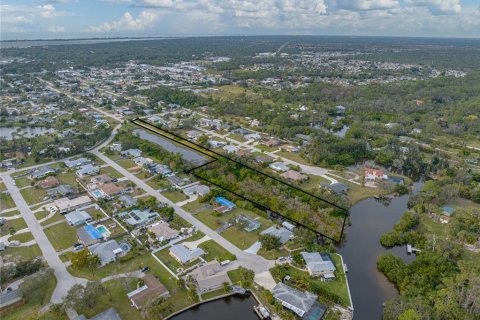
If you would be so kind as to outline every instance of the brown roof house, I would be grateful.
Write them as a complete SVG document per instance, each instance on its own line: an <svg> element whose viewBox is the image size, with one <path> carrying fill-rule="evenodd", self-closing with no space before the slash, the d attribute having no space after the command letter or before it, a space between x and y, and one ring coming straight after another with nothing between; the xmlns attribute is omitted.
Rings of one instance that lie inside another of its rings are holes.
<svg viewBox="0 0 480 320"><path fill-rule="evenodd" d="M113 183L105 183L100 189L108 196L112 196L117 195L123 192L125 190Z"/></svg>
<svg viewBox="0 0 480 320"><path fill-rule="evenodd" d="M170 227L168 223L166 222L161 221L153 224L148 228L148 231L153 233L158 241L167 241L175 238L179 236L179 232L178 231L171 228Z"/></svg>
<svg viewBox="0 0 480 320"><path fill-rule="evenodd" d="M298 182L299 181L303 181L309 178L307 177L309 176L304 175L297 171L293 170L289 170L281 174L281 178L282 177L290 181Z"/></svg>
<svg viewBox="0 0 480 320"><path fill-rule="evenodd" d="M52 188L58 186L60 183L56 177L52 176L48 176L43 180L38 183L38 187L42 188L43 189Z"/></svg>
<svg viewBox="0 0 480 320"><path fill-rule="evenodd" d="M140 309L143 305L151 299L159 297L168 296L169 292L165 286L155 277L149 274L146 274L143 279L144 281L144 285L131 292L126 295L131 300L132 304L136 309Z"/></svg>

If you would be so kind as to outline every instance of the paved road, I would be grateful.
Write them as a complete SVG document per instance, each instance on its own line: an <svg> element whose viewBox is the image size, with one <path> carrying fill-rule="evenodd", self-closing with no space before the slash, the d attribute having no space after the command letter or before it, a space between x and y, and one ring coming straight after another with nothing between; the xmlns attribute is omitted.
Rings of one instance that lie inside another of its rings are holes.
<svg viewBox="0 0 480 320"><path fill-rule="evenodd" d="M59 258L57 253L46 236L42 228L32 212L18 189L14 184L9 172L1 174L3 180L5 185L16 205L27 225L30 231L33 235L42 252L44 258L50 267L52 268L57 279L57 285L52 295L51 300L54 303L59 303L73 285L78 283L85 284L87 280L74 277L67 271L65 265Z"/></svg>
<svg viewBox="0 0 480 320"><path fill-rule="evenodd" d="M151 187L143 181L119 165L114 161L98 151L98 149L95 149L90 152L98 157L111 166L150 195L154 196L157 200L166 203L172 207L178 215L189 222L194 226L230 252L236 255L238 260L239 264L247 268L251 269L257 273L261 273L269 269L274 265L274 261L264 259L263 257L257 255L244 252L235 246L204 224L195 218L189 213L174 203Z"/></svg>

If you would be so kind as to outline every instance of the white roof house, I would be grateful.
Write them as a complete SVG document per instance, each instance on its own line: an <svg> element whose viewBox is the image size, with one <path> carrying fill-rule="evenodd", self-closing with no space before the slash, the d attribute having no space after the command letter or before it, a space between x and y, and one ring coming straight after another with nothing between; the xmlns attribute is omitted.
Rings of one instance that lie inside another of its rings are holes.
<svg viewBox="0 0 480 320"><path fill-rule="evenodd" d="M81 178L99 173L99 167L89 164L84 166L83 166L78 170L76 171L76 175Z"/></svg>
<svg viewBox="0 0 480 320"><path fill-rule="evenodd" d="M89 204L93 201L87 196L82 196L72 199L66 198L66 197L58 199L54 201L54 205L59 209L60 213L64 213L75 210L76 209Z"/></svg>
<svg viewBox="0 0 480 320"><path fill-rule="evenodd" d="M328 253L310 252L300 252L305 262L308 271L311 276L328 275L332 275L337 270L333 262Z"/></svg>
<svg viewBox="0 0 480 320"><path fill-rule="evenodd" d="M205 254L205 251L200 248L191 249L181 244L176 244L178 245L173 245L169 250L171 256L175 258L176 260L182 264L185 264L195 260L199 258L201 255Z"/></svg>
<svg viewBox="0 0 480 320"><path fill-rule="evenodd" d="M300 317L301 317L310 310L317 300L318 296L307 291L303 292L279 282L274 288L272 292L275 299L280 302L285 307L291 310L295 313Z"/></svg>
<svg viewBox="0 0 480 320"><path fill-rule="evenodd" d="M64 215L65 218L69 224L69 225L73 225L73 226L82 224L88 222L92 220L91 216L85 211L81 211L75 210L77 211L74 211Z"/></svg>
<svg viewBox="0 0 480 320"><path fill-rule="evenodd" d="M263 230L260 234L262 235L267 234L278 237L279 238L281 243L283 244L285 243L293 237L293 232L285 228L281 227L277 228L275 225Z"/></svg>
<svg viewBox="0 0 480 320"><path fill-rule="evenodd" d="M274 162L269 165L270 168L277 171L281 171L284 172L289 170L289 167L283 163L281 162Z"/></svg>

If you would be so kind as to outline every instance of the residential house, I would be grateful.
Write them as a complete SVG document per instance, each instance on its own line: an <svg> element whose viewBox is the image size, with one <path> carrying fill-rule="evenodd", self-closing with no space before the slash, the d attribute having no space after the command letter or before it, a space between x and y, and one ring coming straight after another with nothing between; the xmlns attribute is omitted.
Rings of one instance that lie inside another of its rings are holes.
<svg viewBox="0 0 480 320"><path fill-rule="evenodd" d="M157 240L161 242L164 241L168 241L172 239L176 238L179 236L179 232L176 230L171 228L167 222L161 221L162 222L157 222L151 225L148 229L148 231L154 234Z"/></svg>
<svg viewBox="0 0 480 320"><path fill-rule="evenodd" d="M86 225L76 230L77 236L78 241L84 245L86 247L93 245L102 241L103 239L103 235L96 229L95 229L93 225Z"/></svg>
<svg viewBox="0 0 480 320"><path fill-rule="evenodd" d="M308 271L310 275L314 277L318 276L322 276L326 279L331 279L335 278L334 272L337 270L329 254L328 253L310 252L300 252L305 262Z"/></svg>
<svg viewBox="0 0 480 320"><path fill-rule="evenodd" d="M326 184L328 183L321 183L320 185L324 188L325 188L338 195L346 195L349 189L349 188L346 184L340 183L336 182L338 183Z"/></svg>
<svg viewBox="0 0 480 320"><path fill-rule="evenodd" d="M82 314L72 319L75 320L122 320L120 316L117 311L113 308L110 308L98 314L91 318L87 318Z"/></svg>
<svg viewBox="0 0 480 320"><path fill-rule="evenodd" d="M205 251L200 248L191 249L182 244L177 244L170 247L169 251L170 255L180 263L184 265L185 264L192 262L196 260L206 253L205 252Z"/></svg>
<svg viewBox="0 0 480 320"><path fill-rule="evenodd" d="M293 231L294 230L296 226L293 224L287 221L283 221L281 225L285 228L290 231Z"/></svg>
<svg viewBox="0 0 480 320"><path fill-rule="evenodd" d="M279 145L282 142L279 140L274 138L270 138L270 139L264 142L263 144L267 146L267 147L271 147Z"/></svg>
<svg viewBox="0 0 480 320"><path fill-rule="evenodd" d="M43 180L37 183L38 187L42 189L51 188L59 185L60 183L56 177L52 176L48 176Z"/></svg>
<svg viewBox="0 0 480 320"><path fill-rule="evenodd" d="M138 202L138 200L129 195L123 195L118 198L120 201L123 207L130 207L136 205Z"/></svg>
<svg viewBox="0 0 480 320"><path fill-rule="evenodd" d="M125 222L131 225L136 227L139 226L143 226L148 224L152 222L156 219L160 217L160 215L156 212L148 210L143 210L135 209L128 212L123 212L119 214L119 217L125 219Z"/></svg>
<svg viewBox="0 0 480 320"><path fill-rule="evenodd" d="M91 160L90 160L86 158L79 158L79 159L68 161L65 162L65 165L70 169L78 168L86 165L91 164Z"/></svg>
<svg viewBox="0 0 480 320"><path fill-rule="evenodd" d="M268 163L272 162L273 160L274 159L268 156L260 155L256 156L255 155L255 160L256 162L261 164Z"/></svg>
<svg viewBox="0 0 480 320"><path fill-rule="evenodd" d="M140 309L147 302L153 298L164 297L169 295L169 292L165 286L154 276L150 274L145 274L144 279L143 277L144 282L143 286L127 294L127 297L131 300L132 304L136 309Z"/></svg>
<svg viewBox="0 0 480 320"><path fill-rule="evenodd" d="M56 187L49 189L46 191L48 195L53 196L53 195L60 196L65 196L74 193L74 189L69 185L63 184Z"/></svg>
<svg viewBox="0 0 480 320"><path fill-rule="evenodd" d="M106 196L111 197L117 195L118 195L124 192L124 189L121 187L113 183L107 183L100 187L100 189Z"/></svg>
<svg viewBox="0 0 480 320"><path fill-rule="evenodd" d="M188 196L192 196L196 194L200 196L204 196L208 194L210 192L210 188L208 186L200 184L196 184L194 185L193 185L182 188L182 192L186 195Z"/></svg>
<svg viewBox="0 0 480 320"><path fill-rule="evenodd" d="M288 166L281 162L274 162L269 165L270 168L276 171L284 172L289 170L290 168Z"/></svg>
<svg viewBox="0 0 480 320"><path fill-rule="evenodd" d="M63 198L58 199L54 201L54 205L58 208L61 214L63 214L69 212L87 205L91 203L93 201L87 196L81 196L76 198L70 199L65 197Z"/></svg>
<svg viewBox="0 0 480 320"><path fill-rule="evenodd" d="M119 245L116 240L110 240L105 242L93 244L88 249L92 255L97 255L99 258L101 266L103 266L112 262L116 261L117 258L125 254L121 247Z"/></svg>
<svg viewBox="0 0 480 320"><path fill-rule="evenodd" d="M261 139L262 138L260 134L258 133L252 133L248 134L245 134L244 137L246 140L253 140L257 141Z"/></svg>
<svg viewBox="0 0 480 320"><path fill-rule="evenodd" d="M31 179L40 179L45 177L49 175L55 174L56 172L52 167L47 165L47 166L40 167L32 170L30 171L29 175Z"/></svg>
<svg viewBox="0 0 480 320"><path fill-rule="evenodd" d="M202 137L203 133L199 131L195 130L191 130L186 132L188 138L190 138L194 140L197 140L201 135Z"/></svg>
<svg viewBox="0 0 480 320"><path fill-rule="evenodd" d="M147 168L151 166L153 164L153 160L149 158L139 157L137 157L133 159L133 161L137 166L144 167L144 168L147 167Z"/></svg>
<svg viewBox="0 0 480 320"><path fill-rule="evenodd" d="M180 189L188 183L188 178L183 178L183 179L175 175L172 175L167 178L167 179L175 188Z"/></svg>
<svg viewBox="0 0 480 320"><path fill-rule="evenodd" d="M289 152L291 153L295 153L299 152L301 148L297 146L291 145L282 145L281 147L280 145L280 150L283 151Z"/></svg>
<svg viewBox="0 0 480 320"><path fill-rule="evenodd" d="M89 164L84 166L83 166L78 170L76 171L76 175L80 178L93 175L98 174L100 170L99 167Z"/></svg>
<svg viewBox="0 0 480 320"><path fill-rule="evenodd" d="M112 178L107 174L102 174L95 176L91 178L91 183L95 184L99 186L103 185L112 181Z"/></svg>
<svg viewBox="0 0 480 320"><path fill-rule="evenodd" d="M292 287L288 286L281 282L273 288L272 292L274 299L282 304L286 308L292 311L302 319L315 320L321 320L327 309L326 306L320 304L317 300L318 296L307 291L303 292Z"/></svg>
<svg viewBox="0 0 480 320"><path fill-rule="evenodd" d="M74 226L83 224L92 221L90 214L85 211L81 210L82 211L77 210L72 212L71 212L64 215L65 219L67 220L68 224Z"/></svg>
<svg viewBox="0 0 480 320"><path fill-rule="evenodd" d="M142 152L140 149L129 149L127 150L121 151L121 156L126 157L132 158L136 158L141 156Z"/></svg>
<svg viewBox="0 0 480 320"><path fill-rule="evenodd" d="M370 181L374 181L383 179L384 172L383 171L383 170L369 168L365 168L364 177L365 175L365 180Z"/></svg>
<svg viewBox="0 0 480 320"><path fill-rule="evenodd" d="M238 151L238 147L237 147L233 145L227 145L223 147L223 150L227 152L228 153L236 153Z"/></svg>
<svg viewBox="0 0 480 320"><path fill-rule="evenodd" d="M170 168L166 165L160 164L153 164L150 168L150 172L153 174L158 174L162 176L166 176L171 174L172 172Z"/></svg>
<svg viewBox="0 0 480 320"><path fill-rule="evenodd" d="M217 148L222 147L226 145L226 142L222 141L214 140L208 140L209 146L213 148Z"/></svg>
<svg viewBox="0 0 480 320"><path fill-rule="evenodd" d="M261 225L261 223L254 219L248 216L244 215L239 215L235 218L237 223L241 222L245 223L244 231L250 232L258 229Z"/></svg>
<svg viewBox="0 0 480 320"><path fill-rule="evenodd" d="M278 227L274 225L264 230L259 234L263 235L268 234L273 236L278 237L281 243L284 244L289 240L293 238L293 232L287 229L282 227Z"/></svg>
<svg viewBox="0 0 480 320"><path fill-rule="evenodd" d="M300 173L300 172L293 170L289 170L279 175L283 178L290 181L296 182L300 182L308 179L308 176L305 175Z"/></svg>
<svg viewBox="0 0 480 320"><path fill-rule="evenodd" d="M240 157L250 157L251 155L251 151L247 149L241 149L237 151L237 155Z"/></svg>
<svg viewBox="0 0 480 320"><path fill-rule="evenodd" d="M196 281L198 289L201 293L203 293L218 289L223 287L224 283L232 284L231 281L227 274L227 270L223 267L217 261L213 260L213 261L208 262L202 266L200 266L188 274Z"/></svg>

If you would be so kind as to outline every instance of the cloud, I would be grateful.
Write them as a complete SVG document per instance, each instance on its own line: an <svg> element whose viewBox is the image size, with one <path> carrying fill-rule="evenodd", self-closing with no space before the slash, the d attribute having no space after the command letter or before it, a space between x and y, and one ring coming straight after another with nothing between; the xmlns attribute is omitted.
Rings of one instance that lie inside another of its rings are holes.
<svg viewBox="0 0 480 320"><path fill-rule="evenodd" d="M2 4L0 7L0 16L2 24L9 24L32 23L38 19L51 19L64 16L70 15L70 13L63 11L57 11L53 5L49 4L36 6L16 5Z"/></svg>
<svg viewBox="0 0 480 320"><path fill-rule="evenodd" d="M65 32L65 28L63 26L59 26L53 25L51 26L49 26L47 30L49 31L47 32L56 33L61 33Z"/></svg>
<svg viewBox="0 0 480 320"><path fill-rule="evenodd" d="M96 26L92 26L87 29L87 31L92 32L100 32L123 31L133 31L144 30L145 28L152 27L155 22L159 16L159 13L156 11L145 9L135 18L127 11L120 20L111 22L106 22L100 25Z"/></svg>
<svg viewBox="0 0 480 320"><path fill-rule="evenodd" d="M354 11L366 11L371 10L390 9L399 7L399 0L335 0L336 7L339 9L344 9Z"/></svg>
<svg viewBox="0 0 480 320"><path fill-rule="evenodd" d="M462 8L461 3L460 5L460 0L407 0L406 3L415 6L422 6L428 8L432 14L457 14L461 12Z"/></svg>

